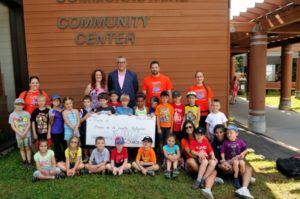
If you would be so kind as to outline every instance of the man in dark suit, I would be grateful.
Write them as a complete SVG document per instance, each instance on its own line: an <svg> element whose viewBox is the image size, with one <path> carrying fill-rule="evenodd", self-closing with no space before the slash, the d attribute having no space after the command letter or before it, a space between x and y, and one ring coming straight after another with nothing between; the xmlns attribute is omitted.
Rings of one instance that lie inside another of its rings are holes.
<svg viewBox="0 0 300 199"><path fill-rule="evenodd" d="M120 55L117 59L117 69L111 72L108 76L108 91L112 91L113 90L117 92L119 96L119 97L123 94L128 94L130 97L130 101L129 105L132 109L133 108L135 104L135 95L139 89L138 80L136 73L127 69L127 65L126 58Z"/></svg>

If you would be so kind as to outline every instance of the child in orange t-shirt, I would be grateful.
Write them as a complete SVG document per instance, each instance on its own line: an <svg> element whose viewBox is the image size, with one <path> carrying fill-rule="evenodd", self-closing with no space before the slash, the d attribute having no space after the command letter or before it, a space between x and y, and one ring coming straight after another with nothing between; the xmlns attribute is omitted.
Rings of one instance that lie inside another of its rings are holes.
<svg viewBox="0 0 300 199"><path fill-rule="evenodd" d="M169 134L173 132L173 125L174 109L172 105L168 103L169 99L169 92L167 91L163 91L160 95L161 100L161 104L158 105L156 109L155 114L157 118L157 136L158 136L161 150L162 152L162 147L165 142L166 142L166 138Z"/></svg>
<svg viewBox="0 0 300 199"><path fill-rule="evenodd" d="M139 171L146 175L148 174L152 176L155 176L155 171L159 170L159 166L158 166L155 153L152 147L151 146L153 142L151 137L147 136L143 138L142 143L143 141L143 146L139 148L138 153L136 157L136 161L132 163L132 167L136 170L134 171Z"/></svg>

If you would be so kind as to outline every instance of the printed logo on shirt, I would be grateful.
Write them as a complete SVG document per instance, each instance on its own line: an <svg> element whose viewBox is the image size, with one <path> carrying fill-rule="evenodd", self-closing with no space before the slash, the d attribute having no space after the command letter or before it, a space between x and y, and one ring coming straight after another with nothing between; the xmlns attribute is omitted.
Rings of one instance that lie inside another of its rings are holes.
<svg viewBox="0 0 300 199"><path fill-rule="evenodd" d="M204 152L205 156L208 156L207 152L206 154L207 147L205 146L196 146L195 148L197 152Z"/></svg>
<svg viewBox="0 0 300 199"><path fill-rule="evenodd" d="M196 120L196 116L194 112L192 111L188 111L186 115L186 119L194 122Z"/></svg>
<svg viewBox="0 0 300 199"><path fill-rule="evenodd" d="M168 108L161 108L160 111L160 121L164 123L165 123L169 122L170 114L170 109Z"/></svg>
<svg viewBox="0 0 300 199"><path fill-rule="evenodd" d="M196 93L197 99L201 99L199 100L205 99L205 92L203 90L200 90L196 91Z"/></svg>
<svg viewBox="0 0 300 199"><path fill-rule="evenodd" d="M231 156L234 157L237 155L237 144L236 143L232 143L230 144L231 152Z"/></svg>
<svg viewBox="0 0 300 199"><path fill-rule="evenodd" d="M28 96L30 97L30 104L33 106L38 106L37 100L37 96L33 96L32 95Z"/></svg>
<svg viewBox="0 0 300 199"><path fill-rule="evenodd" d="M152 84L153 88L152 93L160 93L161 91L161 82L152 82Z"/></svg>
<svg viewBox="0 0 300 199"><path fill-rule="evenodd" d="M183 118L182 118L181 114L178 113L178 111L175 111L174 116L174 122L181 122ZM180 109L180 111L181 111L181 110Z"/></svg>
<svg viewBox="0 0 300 199"><path fill-rule="evenodd" d="M48 127L48 122L47 115L44 113L39 113L36 118L37 128L38 133L40 134L47 133Z"/></svg>
<svg viewBox="0 0 300 199"><path fill-rule="evenodd" d="M22 132L24 131L28 123L28 119L27 116L20 116L18 117L14 117L13 122L16 128Z"/></svg>

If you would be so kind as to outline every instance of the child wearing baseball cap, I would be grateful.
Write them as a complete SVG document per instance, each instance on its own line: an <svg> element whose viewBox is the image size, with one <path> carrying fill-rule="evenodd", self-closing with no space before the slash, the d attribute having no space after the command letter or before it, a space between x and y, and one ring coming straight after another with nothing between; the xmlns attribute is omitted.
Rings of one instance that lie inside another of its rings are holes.
<svg viewBox="0 0 300 199"><path fill-rule="evenodd" d="M16 98L14 102L14 110L9 116L9 120L8 122L11 126L12 130L14 131L16 135L17 145L20 150L20 152L23 164L25 167L31 166L31 151L30 147L32 142L31 143L30 120L30 114L26 111L23 110L25 102L22 98Z"/></svg>
<svg viewBox="0 0 300 199"><path fill-rule="evenodd" d="M122 175L123 173L127 173L130 174L131 172L131 165L132 164L128 163L128 151L126 147L124 147L125 141L124 137L120 136L119 136L115 138L115 145L116 147L112 149L111 154L111 162L106 165L106 168L107 170L112 172L114 176L119 175L119 176Z"/></svg>
<svg viewBox="0 0 300 199"><path fill-rule="evenodd" d="M139 148L138 153L136 157L136 161L132 163L132 167L137 171L140 171L142 174L147 175L155 176L155 171L159 170L159 167L157 163L156 156L156 155L152 147L153 140L152 139L150 136L147 136L143 138L142 143L143 141L143 146Z"/></svg>
<svg viewBox="0 0 300 199"><path fill-rule="evenodd" d="M192 91L189 91L186 95L186 96L188 100L188 104L187 105L186 103L184 116L182 124L186 121L188 120L193 122L194 126L197 128L199 126L200 116L200 107L196 105L196 101L197 97L196 93Z"/></svg>
<svg viewBox="0 0 300 199"><path fill-rule="evenodd" d="M229 167L232 168L234 175L233 183L234 187L238 189L241 188L241 185L238 178L239 173L243 174L245 171L245 163L244 159L247 152L247 146L245 142L241 139L238 138L238 128L234 125L229 125L227 128L227 133L226 133L228 140L225 140L221 148L221 159L220 163L225 164Z"/></svg>

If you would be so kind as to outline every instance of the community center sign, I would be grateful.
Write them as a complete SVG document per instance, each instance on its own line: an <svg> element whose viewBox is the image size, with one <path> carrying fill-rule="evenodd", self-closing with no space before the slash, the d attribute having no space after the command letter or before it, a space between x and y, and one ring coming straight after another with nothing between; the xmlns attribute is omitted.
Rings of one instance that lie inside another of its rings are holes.
<svg viewBox="0 0 300 199"><path fill-rule="evenodd" d="M121 115L94 114L89 118L87 120L87 130L86 141L87 145L95 145L95 141L96 137L101 136L105 137L105 146L115 146L114 139L118 136L123 136L125 139L125 147L138 147L142 146L142 139L146 136L150 136L153 140L153 146L154 148L155 132L155 116L152 117L148 116L139 116L131 115L133 116Z"/></svg>
<svg viewBox="0 0 300 199"><path fill-rule="evenodd" d="M58 29L64 30L67 29L71 29L75 30L80 29L96 29L101 30L96 32L79 32L75 34L74 41L76 45L98 45L113 44L120 45L135 44L136 32L131 31L137 28L141 25L143 29L147 27L151 16L62 16L58 17L56 25ZM105 3L175 3L186 2L189 0L56 0L58 4L70 3L68 4L83 3L92 3L96 4ZM102 31L104 30L110 30L108 31Z"/></svg>

